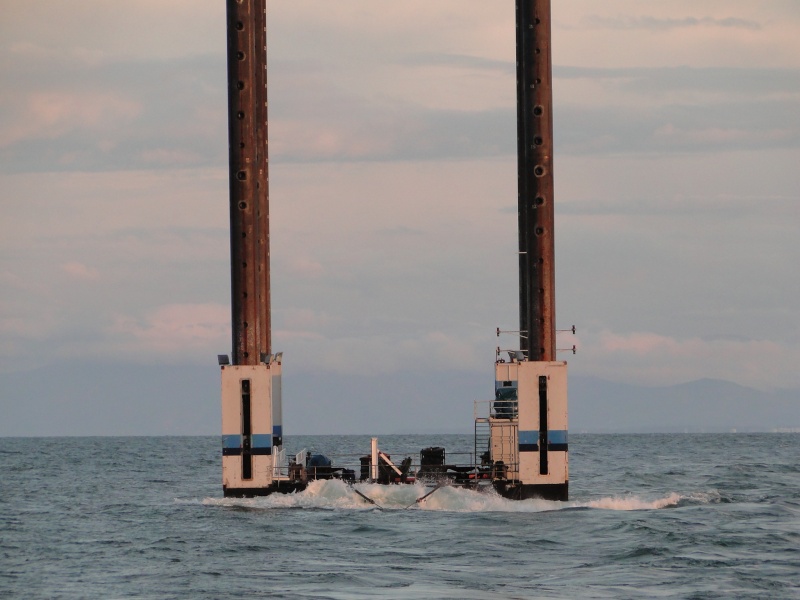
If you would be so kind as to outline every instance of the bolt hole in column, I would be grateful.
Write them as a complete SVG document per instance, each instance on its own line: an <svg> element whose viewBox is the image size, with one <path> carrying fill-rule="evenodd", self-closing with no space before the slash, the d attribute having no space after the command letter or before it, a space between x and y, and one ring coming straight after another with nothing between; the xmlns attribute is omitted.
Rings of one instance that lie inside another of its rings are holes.
<svg viewBox="0 0 800 600"><path fill-rule="evenodd" d="M537 196L534 201L535 206L542 206L544 203L544 198L541 196Z"/></svg>
<svg viewBox="0 0 800 600"><path fill-rule="evenodd" d="M541 227L537 227L535 230L536 235L539 236L543 235L545 230Z"/></svg>
<svg viewBox="0 0 800 600"><path fill-rule="evenodd" d="M237 89L239 90L243 90L245 87L245 83L242 81L238 81L237 84Z"/></svg>
<svg viewBox="0 0 800 600"><path fill-rule="evenodd" d="M239 61L243 61L245 58L245 53L240 51L238 51L236 55L236 56Z"/></svg>
<svg viewBox="0 0 800 600"><path fill-rule="evenodd" d="M544 111L543 107L540 105L536 105L533 110L533 114L538 117L542 116Z"/></svg>
<svg viewBox="0 0 800 600"><path fill-rule="evenodd" d="M537 177L541 177L545 175L546 171L544 167L540 165L537 165L534 169L534 175Z"/></svg>
<svg viewBox="0 0 800 600"><path fill-rule="evenodd" d="M244 119L245 115L246 114L242 111L238 111L237 114L237 118L241 120Z"/></svg>
<svg viewBox="0 0 800 600"><path fill-rule="evenodd" d="M239 202L239 204L238 205L241 210L243 210L247 208L247 206L246 202Z"/></svg>
<svg viewBox="0 0 800 600"><path fill-rule="evenodd" d="M239 21L240 22L237 22L235 26L237 30L241 31L244 29L244 25L243 22Z"/></svg>
<svg viewBox="0 0 800 600"><path fill-rule="evenodd" d="M539 136L536 136L534 139L534 145L537 146L541 146L543 143L543 138Z"/></svg>
<svg viewBox="0 0 800 600"><path fill-rule="evenodd" d="M241 171L237 172L237 179L241 181L242 181L246 180L247 176L245 171Z"/></svg>

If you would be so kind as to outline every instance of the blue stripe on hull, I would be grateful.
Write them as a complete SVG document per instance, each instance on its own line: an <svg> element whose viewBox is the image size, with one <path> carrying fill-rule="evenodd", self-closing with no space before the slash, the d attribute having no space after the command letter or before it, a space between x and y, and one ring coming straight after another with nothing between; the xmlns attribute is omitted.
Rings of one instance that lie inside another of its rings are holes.
<svg viewBox="0 0 800 600"><path fill-rule="evenodd" d="M539 436L539 432L535 430L521 430L518 432L519 444L519 452L535 452L539 450L538 440Z"/></svg>
<svg viewBox="0 0 800 600"><path fill-rule="evenodd" d="M539 451L539 431L531 430L520 430L518 434L519 436L519 452L534 452ZM568 451L567 434L567 430L551 430L547 432L548 444L547 448L551 451Z"/></svg>
<svg viewBox="0 0 800 600"><path fill-rule="evenodd" d="M271 455L273 438L271 434L253 434L251 437L251 447L249 453L252 455ZM237 434L227 434L222 436L222 442L223 456L238 456L242 454L243 439L241 435Z"/></svg>
<svg viewBox="0 0 800 600"><path fill-rule="evenodd" d="M567 430L550 430L548 433L548 450L553 451L568 451L568 444L567 442L568 434Z"/></svg>
<svg viewBox="0 0 800 600"><path fill-rule="evenodd" d="M241 448L242 444L242 439L241 435L235 434L229 434L227 435L222 435L222 445L223 449Z"/></svg>
<svg viewBox="0 0 800 600"><path fill-rule="evenodd" d="M272 444L272 434L253 434L251 437L251 442L252 448L271 448Z"/></svg>

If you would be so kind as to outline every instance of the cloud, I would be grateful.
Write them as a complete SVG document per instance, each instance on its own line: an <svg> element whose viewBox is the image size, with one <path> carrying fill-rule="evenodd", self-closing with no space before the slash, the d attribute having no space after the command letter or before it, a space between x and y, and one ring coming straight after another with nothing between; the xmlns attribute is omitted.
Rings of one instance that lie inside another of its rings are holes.
<svg viewBox="0 0 800 600"><path fill-rule="evenodd" d="M800 142L800 130L796 131L789 129L777 129L755 132L749 130L731 127L694 128L690 129L677 127L670 122L655 130L653 137L654 141L670 146L683 148L692 147L726 146L733 148L740 148L745 145L749 146L760 143L767 147L772 144L795 143Z"/></svg>
<svg viewBox="0 0 800 600"><path fill-rule="evenodd" d="M605 22L589 28L582 16L599 13L596 1L556 3L556 188L559 324L579 326L584 353L570 359L575 370L645 382L728 374L743 382L790 381L796 370L798 241L796 219L800 78L796 12L790 3L729 2L717 7L612 1L602 7ZM517 317L516 154L513 3L409 0L385 6L366 0L274 2L270 13L270 178L275 341L307 369L352 373L358 364L380 372L447 368L487 369L493 359L494 327L514 328ZM65 4L22 3L6 10L0 23L0 104L3 302L0 307L5 369L13 354L23 366L60 356L137 361L207 361L229 347L224 4L207 9L185 0L154 10L155 0L122 5L79 0Z"/></svg>
<svg viewBox="0 0 800 600"><path fill-rule="evenodd" d="M419 46L385 44L375 51L355 52L373 38L363 29L357 37L343 13L372 22L382 32L411 31L410 7L395 12L402 22L383 21L375 14L363 16L363 3L350 3L336 13L339 30L323 23L329 8L311 19L323 38L303 41L282 30L280 25L295 27L308 15L308 8L275 8L274 39L270 55L270 157L273 162L366 161L515 156L513 10L502 19L484 8L487 21L467 20L463 34L441 37L418 34ZM0 51L13 58L0 63L0 78L16 83L0 95L0 169L7 172L144 169L222 165L226 163L226 87L224 44L203 54L185 55L167 62L148 56L102 52L98 48L17 41ZM704 67L698 65L666 68L594 68L556 65L556 148L559 153L593 154L660 150L706 152L727 148L761 148L798 146L800 135L796 106L800 92L800 73L797 69ZM678 19L631 17L636 22L737 30L747 19L719 16ZM453 18L455 3L429 11L439 19ZM687 134L663 136L657 133L670 126Z"/></svg>
<svg viewBox="0 0 800 600"><path fill-rule="evenodd" d="M96 269L79 262L70 262L62 264L62 270L71 277L79 280L92 281L99 279L100 275L99 271Z"/></svg>
<svg viewBox="0 0 800 600"><path fill-rule="evenodd" d="M38 46L61 56L80 54L105 60L117 60L121 58L153 58L163 60L173 60L200 53L206 53L215 47L225 47L225 6L211 4L200 7L195 3L185 0L173 0L166 5L152 0L142 0L129 4L112 5L100 0L72 0L67 4L56 2L33 2L17 5L5 3L3 7L3 19L0 23L0 39L17 48Z"/></svg>
<svg viewBox="0 0 800 600"><path fill-rule="evenodd" d="M212 304L172 304L159 307L149 312L143 320L126 315L118 315L106 332L113 337L123 339L130 352L146 356L170 359L183 353L194 355L199 349L210 356L216 348L225 348L229 346L230 330L230 308L224 305Z"/></svg>
<svg viewBox="0 0 800 600"><path fill-rule="evenodd" d="M162 168L175 167L189 167L205 163L202 153L185 149L171 148L155 148L144 150L139 154L142 165L149 165Z"/></svg>
<svg viewBox="0 0 800 600"><path fill-rule="evenodd" d="M38 140L51 141L65 136L77 130L101 131L111 126L130 122L141 114L142 108L140 103L113 92L101 92L95 93L52 90L44 92L33 92L24 97L17 97L16 114L5 116L6 126L0 128L0 148L7 148L22 141Z"/></svg>
<svg viewBox="0 0 800 600"><path fill-rule="evenodd" d="M406 55L397 60L396 64L418 67L443 66L469 70L484 70L500 72L515 77L516 73L515 64L507 60L500 60L484 56L477 56L465 54L445 53L426 53L419 52Z"/></svg>
<svg viewBox="0 0 800 600"><path fill-rule="evenodd" d="M202 166L226 163L226 142L225 76L223 57L194 57L167 63L157 60L73 60L68 57L62 64L35 53L23 63L13 60L0 60L0 77L15 84L0 93L0 154L3 172L30 172L80 170L122 170Z"/></svg>
<svg viewBox="0 0 800 600"><path fill-rule="evenodd" d="M650 16L638 16L612 17L596 15L590 15L583 18L583 22L587 27L617 30L641 29L646 31L665 32L677 29L696 28L714 28L741 29L755 31L762 29L762 25L756 21L734 17L717 18L708 16L702 17L689 16L680 18L665 18Z"/></svg>
<svg viewBox="0 0 800 600"><path fill-rule="evenodd" d="M800 147L800 117L795 109L800 98L800 69L702 68L683 67L665 68L611 68L555 67L556 97L555 120L556 148L560 153L576 154L690 152L707 154L755 149Z"/></svg>
<svg viewBox="0 0 800 600"><path fill-rule="evenodd" d="M762 339L745 339L740 336L680 337L644 331L623 333L606 330L581 332L578 339L579 357L571 361L580 364L580 373L607 377L606 370L612 364L618 375L629 382L666 385L704 378L716 378L765 389L800 387L800 374L790 366L800 361L800 344Z"/></svg>
<svg viewBox="0 0 800 600"><path fill-rule="evenodd" d="M639 197L634 200L624 197L595 198L590 202L576 201L564 202L557 208L560 215L591 216L596 217L595 226L601 229L605 224L617 227L625 227L625 223L617 218L621 216L652 216L694 219L712 219L721 213L735 214L737 219L757 221L764 219L791 219L796 211L796 197L789 195L784 196L741 193L736 194L720 190L717 194L703 193L673 195L667 198L657 194ZM510 208L516 214L517 206ZM764 223L765 228L771 226Z"/></svg>
<svg viewBox="0 0 800 600"><path fill-rule="evenodd" d="M595 106L563 105L555 111L556 146L563 154L596 154L677 153L690 152L700 154L741 151L745 149L800 148L800 113L795 110L796 101L788 98L783 100L757 99L748 102L733 100L704 102L692 105L682 102L671 102L667 104L641 105L637 110L624 106Z"/></svg>
<svg viewBox="0 0 800 600"><path fill-rule="evenodd" d="M59 329L60 323L58 318L54 311L42 311L34 320L27 315L18 315L5 313L0 319L0 331L3 342L2 355L7 359L12 359L15 353L19 355L32 340L41 341L51 336ZM26 360L27 364L31 362Z"/></svg>
<svg viewBox="0 0 800 600"><path fill-rule="evenodd" d="M473 371L487 367L481 361L481 352L476 351L474 340L459 338L441 331L431 331L417 336L401 335L369 336L328 338L320 337L309 338L308 343L302 346L303 363L294 367L300 371L311 369L327 371L332 373L357 375L361 373L384 374L403 372L434 372L441 369L464 371Z"/></svg>
<svg viewBox="0 0 800 600"><path fill-rule="evenodd" d="M29 67L41 77L31 80L12 62L0 67L0 76L20 82L12 95L7 91L0 123L0 169L7 172L83 170L102 171L222 165L227 159L225 76L223 56L189 58L166 64L160 61L70 62L56 78L50 77L45 61ZM279 162L409 159L423 157L463 157L511 154L514 150L513 80L509 75L503 109L494 107L497 101L477 99L496 86L474 81L466 87L461 82L429 106L418 103L428 96L418 94L414 100L352 89L345 90L327 80L329 73L316 74L313 64L302 71L281 75L287 69L277 59L271 83L270 110L270 159ZM431 76L411 74L415 86L425 85ZM164 82L169 82L169 94L164 94Z"/></svg>
<svg viewBox="0 0 800 600"><path fill-rule="evenodd" d="M339 113L308 113L303 118L281 119L279 112L274 125L273 160L281 162L332 161L385 161L433 158L456 158L487 157L512 154L515 148L513 137L515 113L511 110L471 111L439 111L410 106L403 108L376 105L366 106L361 99L355 99L348 108Z"/></svg>
<svg viewBox="0 0 800 600"><path fill-rule="evenodd" d="M322 274L325 271L323 265L319 262L310 258L301 256L297 256L290 260L288 266L288 271L293 274L308 277L316 277Z"/></svg>
<svg viewBox="0 0 800 600"><path fill-rule="evenodd" d="M98 49L89 49L84 47L56 46L44 45L26 40L10 43L7 47L8 54L14 58L14 62L19 61L27 61L28 66L39 64L47 64L57 66L62 69L80 65L97 67L108 61L107 54Z"/></svg>
<svg viewBox="0 0 800 600"><path fill-rule="evenodd" d="M624 68L602 67L587 67L564 65L554 65L554 77L558 80L569 80L582 79L610 84L615 91L656 96L670 91L691 92L709 92L728 96L732 94L739 97L767 97L800 93L800 69L796 68L709 67L691 66L686 65L670 67L630 67ZM742 85L742 81L747 81L748 85Z"/></svg>
<svg viewBox="0 0 800 600"><path fill-rule="evenodd" d="M309 309L293 307L281 310L278 314L273 315L273 321L280 321L280 326L292 330L317 331L329 327L330 325L339 321L326 312L320 312Z"/></svg>

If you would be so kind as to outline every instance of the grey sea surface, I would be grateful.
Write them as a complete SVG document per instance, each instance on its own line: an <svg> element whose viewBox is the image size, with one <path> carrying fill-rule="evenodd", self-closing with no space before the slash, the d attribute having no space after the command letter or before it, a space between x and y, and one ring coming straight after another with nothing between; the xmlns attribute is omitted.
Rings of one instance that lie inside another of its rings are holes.
<svg viewBox="0 0 800 600"><path fill-rule="evenodd" d="M385 510L371 506L341 481L315 482L304 493L249 499L223 499L221 487L221 454L219 437L61 438L0 438L0 598L427 598L436 599L539 598L800 598L800 434L737 434L570 435L570 501L508 501L493 494L442 487L421 504L413 502L428 490L422 485L381 486L356 484ZM450 451L472 451L472 435L381 436L380 447L397 456L432 445L443 445ZM290 453L305 447L330 455L369 452L369 436L292 436L285 441Z"/></svg>

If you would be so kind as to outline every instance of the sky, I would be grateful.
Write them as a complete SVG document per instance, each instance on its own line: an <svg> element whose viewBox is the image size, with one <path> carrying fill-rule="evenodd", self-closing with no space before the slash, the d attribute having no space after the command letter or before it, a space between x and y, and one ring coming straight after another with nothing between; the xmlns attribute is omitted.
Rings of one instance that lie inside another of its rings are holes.
<svg viewBox="0 0 800 600"><path fill-rule="evenodd" d="M800 4L795 0L742 1L553 0L557 323L578 332L559 337L572 374L653 386L713 377L760 389L800 388L800 40ZM283 350L285 375L416 376L485 372L490 382L495 347L514 345L514 337L496 339L495 328L517 329L514 7L512 0L268 0L268 35L274 351ZM58 364L215 365L217 354L230 352L225 2L60 0L0 1L0 371L13 374Z"/></svg>

